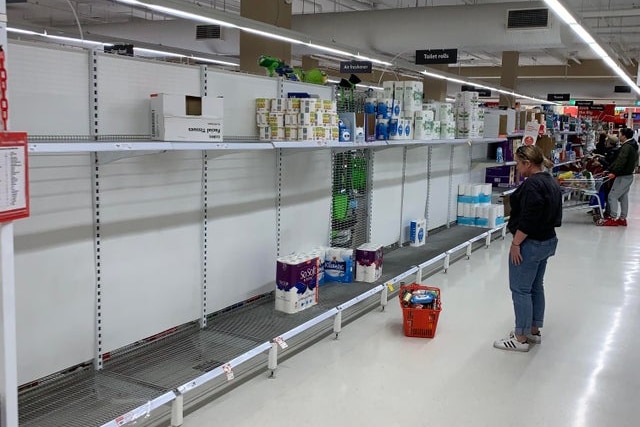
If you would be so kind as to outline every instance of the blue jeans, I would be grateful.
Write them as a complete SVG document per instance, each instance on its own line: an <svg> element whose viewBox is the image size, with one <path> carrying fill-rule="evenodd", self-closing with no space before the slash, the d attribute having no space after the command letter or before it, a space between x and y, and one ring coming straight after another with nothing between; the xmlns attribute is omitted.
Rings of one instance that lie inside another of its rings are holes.
<svg viewBox="0 0 640 427"><path fill-rule="evenodd" d="M545 306L545 299L543 282L548 258L554 255L559 240L555 237L549 240L541 241L533 240L528 238L523 241L520 246L522 261L519 265L514 265L509 256L509 279L515 315L515 328L514 332L517 336L530 334L532 326L539 328L543 326Z"/></svg>

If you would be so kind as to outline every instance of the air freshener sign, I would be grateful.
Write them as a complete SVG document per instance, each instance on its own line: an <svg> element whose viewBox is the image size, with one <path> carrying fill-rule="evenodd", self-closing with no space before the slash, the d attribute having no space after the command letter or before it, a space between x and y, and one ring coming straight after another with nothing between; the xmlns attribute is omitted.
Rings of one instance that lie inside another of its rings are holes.
<svg viewBox="0 0 640 427"><path fill-rule="evenodd" d="M346 74L359 73L361 74L366 73L372 73L372 61L344 61L340 63L340 73Z"/></svg>
<svg viewBox="0 0 640 427"><path fill-rule="evenodd" d="M27 144L27 133L0 132L0 222L8 222L17 219L29 217L28 165Z"/></svg>

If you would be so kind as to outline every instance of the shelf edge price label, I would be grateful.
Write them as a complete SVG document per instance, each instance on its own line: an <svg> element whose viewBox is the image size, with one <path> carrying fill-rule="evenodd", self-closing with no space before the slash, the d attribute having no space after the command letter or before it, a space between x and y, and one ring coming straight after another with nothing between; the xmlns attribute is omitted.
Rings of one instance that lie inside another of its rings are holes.
<svg viewBox="0 0 640 427"><path fill-rule="evenodd" d="M274 338L274 343L278 344L281 349L285 349L288 348L288 345L282 337L278 337Z"/></svg>
<svg viewBox="0 0 640 427"><path fill-rule="evenodd" d="M390 282L389 281L386 285L389 291L392 292L394 291L394 287L392 283Z"/></svg>
<svg viewBox="0 0 640 427"><path fill-rule="evenodd" d="M226 373L227 381L230 381L234 379L234 374L232 366L228 363L222 366L223 373L224 371L225 375Z"/></svg>

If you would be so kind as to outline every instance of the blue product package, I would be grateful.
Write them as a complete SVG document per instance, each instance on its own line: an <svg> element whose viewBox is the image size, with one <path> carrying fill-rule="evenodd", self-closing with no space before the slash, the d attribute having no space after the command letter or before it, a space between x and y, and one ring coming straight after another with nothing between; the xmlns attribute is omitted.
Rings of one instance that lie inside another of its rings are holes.
<svg viewBox="0 0 640 427"><path fill-rule="evenodd" d="M376 101L372 99L367 99L365 102L365 107L364 112L368 114L375 114L376 112Z"/></svg>
<svg viewBox="0 0 640 427"><path fill-rule="evenodd" d="M398 123L398 119L391 119L389 122L389 136L394 136L398 135L399 130Z"/></svg>
<svg viewBox="0 0 640 427"><path fill-rule="evenodd" d="M325 261L324 266L324 270L325 274L324 279L325 282L330 282L351 283L353 280L353 263L352 259L341 260L337 260Z"/></svg>
<svg viewBox="0 0 640 427"><path fill-rule="evenodd" d="M411 298L411 303L416 304L429 304L433 302L434 300L434 295L431 293L427 293L425 294L417 295L413 295Z"/></svg>

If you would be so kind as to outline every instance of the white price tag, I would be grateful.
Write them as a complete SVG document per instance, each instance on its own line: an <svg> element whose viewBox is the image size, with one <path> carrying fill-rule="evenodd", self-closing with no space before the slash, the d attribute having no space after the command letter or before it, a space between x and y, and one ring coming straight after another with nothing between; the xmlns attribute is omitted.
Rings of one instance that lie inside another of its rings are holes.
<svg viewBox="0 0 640 427"><path fill-rule="evenodd" d="M289 346L288 345L281 337L276 337L274 340L274 342L278 344L281 349L285 349Z"/></svg>
<svg viewBox="0 0 640 427"><path fill-rule="evenodd" d="M233 369L231 365L227 363L228 364L223 365L222 368L226 375L228 381L230 381L234 379L234 374Z"/></svg>

